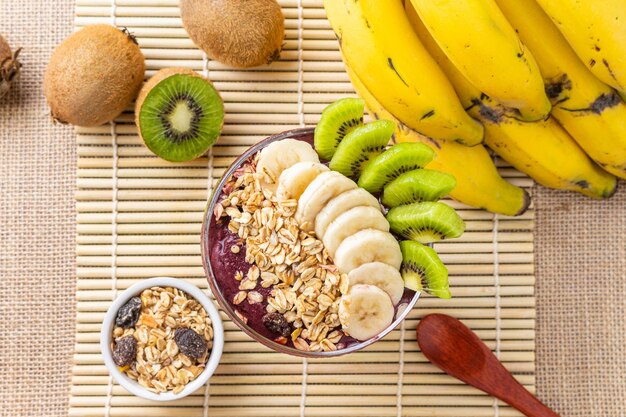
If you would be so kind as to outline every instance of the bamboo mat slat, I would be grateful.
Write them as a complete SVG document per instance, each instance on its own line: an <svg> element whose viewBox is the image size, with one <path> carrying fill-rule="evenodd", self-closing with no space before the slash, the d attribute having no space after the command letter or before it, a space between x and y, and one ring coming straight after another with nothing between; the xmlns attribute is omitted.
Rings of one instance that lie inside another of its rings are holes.
<svg viewBox="0 0 626 417"><path fill-rule="evenodd" d="M194 46L182 28L176 0L76 0L76 28L100 22L128 28L137 38L146 58L148 77L166 66L183 66L203 73L213 80L224 99L227 114L222 138L207 155L193 162L173 164L154 157L142 144L135 131L131 108L110 125L78 129L77 222L77 328L69 416L219 417L272 416L434 416L451 417L522 416L518 412L443 374L422 356L415 341L415 327L423 315L436 312L457 316L476 332L525 386L534 391L535 350L534 249L533 245L534 209L517 218L498 216L448 200L467 222L467 231L461 239L435 245L449 269L454 298L450 301L423 296L402 326L381 341L355 354L333 359L308 361L275 353L253 341L225 318L225 350L222 361L209 385L185 399L171 403L156 403L133 397L108 377L99 349L99 332L105 311L116 294L141 279L156 276L175 276L208 290L200 258L199 235L203 211L212 186L236 156L264 137L285 130L315 124L327 103L354 93L343 69L337 43L326 19L321 0L279 0L286 18L285 50L279 63L247 70L235 70L210 60ZM531 187L533 182L498 159L499 172L517 186Z"/></svg>

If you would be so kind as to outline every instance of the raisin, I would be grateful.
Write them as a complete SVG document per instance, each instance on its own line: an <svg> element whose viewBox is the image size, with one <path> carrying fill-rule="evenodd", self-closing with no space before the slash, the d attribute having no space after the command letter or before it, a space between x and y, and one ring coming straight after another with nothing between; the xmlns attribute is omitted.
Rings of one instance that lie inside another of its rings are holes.
<svg viewBox="0 0 626 417"><path fill-rule="evenodd" d="M122 338L118 340L113 350L112 355L114 361L118 366L122 367L130 364L135 360L137 349L137 343L135 339L131 334Z"/></svg>
<svg viewBox="0 0 626 417"><path fill-rule="evenodd" d="M263 323L268 330L272 332L280 335L284 337L289 337L291 333L290 325L282 315L278 313L274 312L265 314L262 318Z"/></svg>
<svg viewBox="0 0 626 417"><path fill-rule="evenodd" d="M202 357L207 352L208 346L207 342L204 337L200 335L190 328L184 327L180 327L175 330L174 339L181 353L190 358L197 359Z"/></svg>
<svg viewBox="0 0 626 417"><path fill-rule="evenodd" d="M125 304L119 309L116 318L115 322L116 326L124 328L129 328L133 327L136 323L140 315L142 305L140 297L133 297Z"/></svg>

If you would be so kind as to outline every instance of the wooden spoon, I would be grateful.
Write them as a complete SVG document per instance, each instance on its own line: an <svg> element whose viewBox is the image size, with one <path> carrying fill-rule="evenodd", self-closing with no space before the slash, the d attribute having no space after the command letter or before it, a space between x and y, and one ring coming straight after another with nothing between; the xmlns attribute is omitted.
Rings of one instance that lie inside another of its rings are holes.
<svg viewBox="0 0 626 417"><path fill-rule="evenodd" d="M507 403L529 417L560 417L556 413L543 404L520 384L506 369L486 345L479 339L475 333L457 319L443 314L431 314L422 319L417 328L417 340L423 354L435 365L450 375L491 395Z"/></svg>

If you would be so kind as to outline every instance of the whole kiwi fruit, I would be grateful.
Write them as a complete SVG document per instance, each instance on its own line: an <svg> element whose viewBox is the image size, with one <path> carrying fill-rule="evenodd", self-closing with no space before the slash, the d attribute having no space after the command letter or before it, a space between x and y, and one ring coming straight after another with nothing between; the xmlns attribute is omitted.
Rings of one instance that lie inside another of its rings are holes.
<svg viewBox="0 0 626 417"><path fill-rule="evenodd" d="M0 98L7 94L10 88L12 82L19 73L21 66L20 62L17 60L20 50L19 48L14 52L12 52L11 48L4 38L0 35Z"/></svg>
<svg viewBox="0 0 626 417"><path fill-rule="evenodd" d="M144 78L145 64L143 55L134 37L127 32L105 24L100 24L86 27L68 37L54 50L44 76L44 92L54 119L60 122L83 126L97 126L111 121L127 107L137 95Z"/></svg>
<svg viewBox="0 0 626 417"><path fill-rule="evenodd" d="M241 68L246 68L270 63L279 58L284 38L284 17L280 7L275 0L181 0L180 8L183 25L193 42L211 58L230 66Z"/></svg>

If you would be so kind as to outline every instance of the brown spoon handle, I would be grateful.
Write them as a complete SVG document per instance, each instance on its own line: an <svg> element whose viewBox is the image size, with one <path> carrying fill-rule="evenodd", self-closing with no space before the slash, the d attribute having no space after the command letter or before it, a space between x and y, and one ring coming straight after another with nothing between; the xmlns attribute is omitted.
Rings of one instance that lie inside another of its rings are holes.
<svg viewBox="0 0 626 417"><path fill-rule="evenodd" d="M430 361L448 374L497 398L507 403L529 417L560 417L556 413L543 404L519 383L501 363L486 345L465 325L453 317L441 314L432 314L423 318L417 328L417 341L423 353Z"/></svg>

